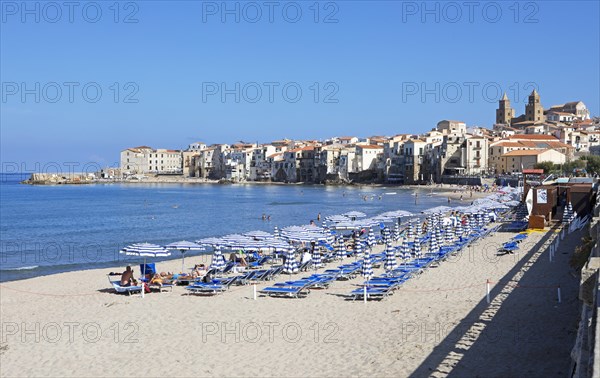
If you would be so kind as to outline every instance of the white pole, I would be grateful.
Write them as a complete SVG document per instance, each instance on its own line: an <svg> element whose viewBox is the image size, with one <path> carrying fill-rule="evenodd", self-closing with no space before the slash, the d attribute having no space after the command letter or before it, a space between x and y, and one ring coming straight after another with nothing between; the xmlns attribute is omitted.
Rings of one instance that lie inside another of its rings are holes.
<svg viewBox="0 0 600 378"><path fill-rule="evenodd" d="M367 292L367 285L365 284L363 288L363 296L365 305L367 302L367 298L368 300L367 295L368 295Z"/></svg>
<svg viewBox="0 0 600 378"><path fill-rule="evenodd" d="M144 282L143 280L145 279L146 257L144 257L144 263L142 271L142 276L140 280L141 290L141 297L144 298L145 296L145 287Z"/></svg>
<svg viewBox="0 0 600 378"><path fill-rule="evenodd" d="M257 292L256 283L253 283L253 299L256 300L257 300Z"/></svg>
<svg viewBox="0 0 600 378"><path fill-rule="evenodd" d="M489 305L490 301L490 282L488 278L486 281L486 296L487 302Z"/></svg>
<svg viewBox="0 0 600 378"><path fill-rule="evenodd" d="M561 303L561 289L559 285L557 289L558 303Z"/></svg>

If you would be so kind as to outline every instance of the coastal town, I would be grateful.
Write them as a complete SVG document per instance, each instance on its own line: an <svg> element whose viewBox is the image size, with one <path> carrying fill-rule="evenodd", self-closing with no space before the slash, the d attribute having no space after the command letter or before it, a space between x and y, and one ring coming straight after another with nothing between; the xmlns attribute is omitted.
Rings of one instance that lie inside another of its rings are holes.
<svg viewBox="0 0 600 378"><path fill-rule="evenodd" d="M493 128L469 127L465 122L454 120L442 120L431 130L423 134L400 134L392 136L340 136L321 141L284 139L262 144L241 142L230 144L207 144L200 142L192 143L186 150L175 150L142 146L127 148L120 153L120 169L111 171L110 176L140 181L149 177L179 177L246 182L260 181L294 183L374 183L407 184L456 183L457 178L517 173L543 162L561 165L589 154L600 154L600 118L592 118L584 102L576 101L544 108L538 92L534 90L530 95L523 114L517 117L506 94L500 99Z"/></svg>

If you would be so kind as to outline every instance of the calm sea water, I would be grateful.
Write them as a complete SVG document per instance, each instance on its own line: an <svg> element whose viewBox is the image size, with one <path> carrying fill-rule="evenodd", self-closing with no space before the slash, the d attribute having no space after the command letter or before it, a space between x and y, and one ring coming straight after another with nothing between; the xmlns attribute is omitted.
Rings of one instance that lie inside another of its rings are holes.
<svg viewBox="0 0 600 378"><path fill-rule="evenodd" d="M0 174L0 282L20 279L66 271L97 268L137 262L141 260L118 254L119 249L131 243L144 242L163 244L181 240L193 241L200 238L256 230L272 231L274 226L283 227L291 225L307 224L320 213L323 217L353 210L363 211L370 216L386 211L400 209L415 211L447 203L445 196L425 196L429 192L425 189L415 204L414 191L396 187L380 188L328 187L322 186L150 184L112 184L57 186L32 186L18 184L25 176ZM270 221L262 221L262 213L272 216ZM177 252L171 258L180 258ZM367 202L362 198L369 195Z"/></svg>

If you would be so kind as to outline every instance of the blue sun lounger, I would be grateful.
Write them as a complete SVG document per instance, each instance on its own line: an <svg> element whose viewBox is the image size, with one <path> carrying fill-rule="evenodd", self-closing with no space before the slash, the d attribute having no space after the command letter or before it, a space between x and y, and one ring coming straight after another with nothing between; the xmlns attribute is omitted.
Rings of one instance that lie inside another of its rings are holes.
<svg viewBox="0 0 600 378"><path fill-rule="evenodd" d="M267 287L261 290L260 289L260 293L268 295L268 296L298 298L307 296L310 291L309 287L310 283L305 283L301 285L277 286Z"/></svg>
<svg viewBox="0 0 600 378"><path fill-rule="evenodd" d="M115 290L116 293L126 293L130 295L137 292L141 293L142 288L143 287L139 285L135 286L121 286L120 281L114 281L110 279L110 276L108 276L108 280Z"/></svg>
<svg viewBox="0 0 600 378"><path fill-rule="evenodd" d="M390 295L393 289L391 287L371 287L367 286L367 300L374 299L378 299L380 300ZM364 288L357 288L350 293L349 297L353 300L364 299Z"/></svg>

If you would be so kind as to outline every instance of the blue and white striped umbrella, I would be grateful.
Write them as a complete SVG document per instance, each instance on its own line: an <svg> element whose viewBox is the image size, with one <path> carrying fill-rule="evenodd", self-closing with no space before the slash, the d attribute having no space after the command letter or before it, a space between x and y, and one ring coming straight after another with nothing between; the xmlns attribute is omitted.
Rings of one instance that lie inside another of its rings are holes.
<svg viewBox="0 0 600 378"><path fill-rule="evenodd" d="M388 227L384 227L383 231L382 232L383 237L383 241L385 244L389 244L392 242L390 229Z"/></svg>
<svg viewBox="0 0 600 378"><path fill-rule="evenodd" d="M361 270L361 275L368 280L369 279L373 276L372 261L370 254L368 250L366 250L364 254Z"/></svg>
<svg viewBox="0 0 600 378"><path fill-rule="evenodd" d="M214 248L211 265L210 265L209 269L214 269L217 271L222 271L224 268L226 264L225 263L225 259L221 252L221 246L217 244Z"/></svg>
<svg viewBox="0 0 600 378"><path fill-rule="evenodd" d="M371 249L375 246L376 242L374 234L372 228L369 228L369 230L367 238L367 244L370 249Z"/></svg>
<svg viewBox="0 0 600 378"><path fill-rule="evenodd" d="M395 251L394 247L390 244L387 244L386 249L386 257L384 265L385 271L389 271L393 270L397 268L397 265Z"/></svg>
<svg viewBox="0 0 600 378"><path fill-rule="evenodd" d="M393 237L395 241L398 241L400 238L400 230L399 226L397 222L395 222L394 226Z"/></svg>
<svg viewBox="0 0 600 378"><path fill-rule="evenodd" d="M402 252L401 255L402 259L407 260L411 258L411 246L407 238L405 238L402 244L401 251ZM419 242L414 242L414 245L417 245L418 243Z"/></svg>
<svg viewBox="0 0 600 378"><path fill-rule="evenodd" d="M454 231L452 226L449 222L445 227L444 240L446 244L450 244L453 242L454 238Z"/></svg>
<svg viewBox="0 0 600 378"><path fill-rule="evenodd" d="M360 258L363 256L363 246L362 241L358 240L356 240L355 247L355 257Z"/></svg>
<svg viewBox="0 0 600 378"><path fill-rule="evenodd" d="M481 213L478 213L477 216L477 224L478 228L482 229L484 225L483 218L483 217Z"/></svg>
<svg viewBox="0 0 600 378"><path fill-rule="evenodd" d="M485 212L483 218L484 225L486 225L490 223L490 219L489 212Z"/></svg>
<svg viewBox="0 0 600 378"><path fill-rule="evenodd" d="M417 220L415 230L416 238L420 238L421 237L423 232L422 227L422 225L420 221L421 220Z"/></svg>
<svg viewBox="0 0 600 378"><path fill-rule="evenodd" d="M429 251L431 253L438 253L439 251L439 246L437 237L435 231L430 238Z"/></svg>
<svg viewBox="0 0 600 378"><path fill-rule="evenodd" d="M435 228L435 236L438 243L441 243L442 239L441 226L442 228L441 224L437 224Z"/></svg>
<svg viewBox="0 0 600 378"><path fill-rule="evenodd" d="M280 237L280 231L278 227L279 226L274 226L274 230L273 234L276 238Z"/></svg>
<svg viewBox="0 0 600 378"><path fill-rule="evenodd" d="M121 253L128 255L148 257L166 257L171 255L168 249L162 246L157 245L148 243L137 243L126 247L120 250L120 254Z"/></svg>
<svg viewBox="0 0 600 378"><path fill-rule="evenodd" d="M461 238L463 233L463 230L462 223L459 221L456 226L455 229L455 233L457 237L457 238Z"/></svg>
<svg viewBox="0 0 600 378"><path fill-rule="evenodd" d="M409 222L407 230L407 238L412 239L414 239L414 232L412 218Z"/></svg>
<svg viewBox="0 0 600 378"><path fill-rule="evenodd" d="M286 257L285 263L283 266L283 272L288 274L297 273L298 271L298 264L296 260L294 250L291 249L287 252Z"/></svg>
<svg viewBox="0 0 600 378"><path fill-rule="evenodd" d="M170 251L166 248L162 246L157 245L148 243L137 243L126 247L120 250L120 253L133 256L144 256L144 269L142 272L142 278L145 278L145 274L146 260L147 257L166 257L171 255ZM141 296L144 297L144 290L141 291Z"/></svg>
<svg viewBox="0 0 600 378"><path fill-rule="evenodd" d="M466 217L465 218L464 233L468 236L469 236L472 230L471 228L471 224L470 217L468 216Z"/></svg>
<svg viewBox="0 0 600 378"><path fill-rule="evenodd" d="M345 244L343 238L344 237L339 237L337 241L336 248L336 259L342 260L345 256L346 255Z"/></svg>
<svg viewBox="0 0 600 378"><path fill-rule="evenodd" d="M416 241L412 243L413 250L414 251L412 251L415 256L415 257L419 257L422 255L421 248L421 243L417 241Z"/></svg>
<svg viewBox="0 0 600 378"><path fill-rule="evenodd" d="M182 268L181 273L185 272L185 254L187 251L196 250L202 250L205 248L197 244L192 242L186 241L180 241L174 243L168 244L168 245L164 247L171 250L178 250L181 252L182 256Z"/></svg>
<svg viewBox="0 0 600 378"><path fill-rule="evenodd" d="M316 268L322 266L321 257L321 255L318 248L315 247L313 251L312 252L312 258L313 266Z"/></svg>

